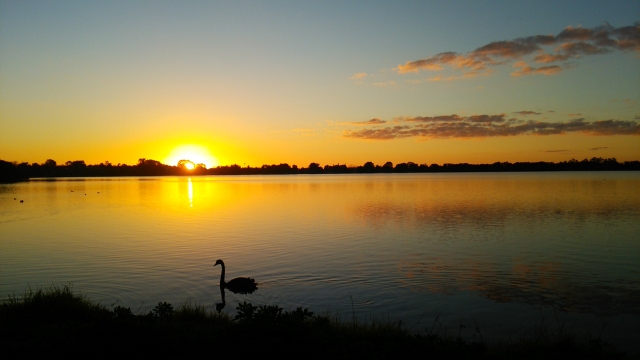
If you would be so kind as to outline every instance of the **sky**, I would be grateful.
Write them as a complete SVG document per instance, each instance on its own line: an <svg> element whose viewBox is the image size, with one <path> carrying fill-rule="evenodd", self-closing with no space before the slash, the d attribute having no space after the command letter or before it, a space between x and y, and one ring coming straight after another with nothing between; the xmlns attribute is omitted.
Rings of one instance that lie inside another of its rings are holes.
<svg viewBox="0 0 640 360"><path fill-rule="evenodd" d="M640 160L640 0L600 1L276 1L0 1L0 160L34 163L52 159L61 162L83 160L90 165L104 162L134 164L142 157L173 165L183 158L211 166L234 164L256 166L284 163L306 166L310 163L360 165L366 162L473 163L580 160L595 157L614 157L619 161Z"/></svg>

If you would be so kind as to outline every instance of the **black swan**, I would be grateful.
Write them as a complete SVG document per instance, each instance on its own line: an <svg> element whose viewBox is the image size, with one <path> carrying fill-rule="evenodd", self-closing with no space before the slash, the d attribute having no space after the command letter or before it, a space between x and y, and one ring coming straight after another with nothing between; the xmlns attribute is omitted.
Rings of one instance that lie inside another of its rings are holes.
<svg viewBox="0 0 640 360"><path fill-rule="evenodd" d="M234 293L249 294L257 290L257 284L254 279L250 278L241 277L235 278L227 282L224 281L225 271L225 266L223 260L217 260L214 266L221 265L222 269L220 280L220 287L228 289Z"/></svg>

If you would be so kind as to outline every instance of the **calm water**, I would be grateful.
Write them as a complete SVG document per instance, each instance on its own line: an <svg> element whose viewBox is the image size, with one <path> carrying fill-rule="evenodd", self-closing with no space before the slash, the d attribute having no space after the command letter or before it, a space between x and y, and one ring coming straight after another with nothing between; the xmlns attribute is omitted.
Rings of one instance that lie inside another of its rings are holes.
<svg viewBox="0 0 640 360"><path fill-rule="evenodd" d="M351 318L353 310L360 320L383 317L401 321L416 332L431 329L472 337L477 325L486 340L523 336L542 322L554 328L560 323L575 332L602 336L622 348L637 351L640 337L640 173L598 172L582 173L350 175L67 179L0 185L0 296L19 293L30 287L72 284L73 288L106 305L117 304L145 313L161 300L175 305L189 301L212 306L222 299L218 285L221 268L212 266L219 257L227 263L227 277L252 276L260 283L258 291L248 296L226 292L227 311L234 314L237 303L246 300L256 304L277 304L289 310L301 305L317 312L330 311Z"/></svg>

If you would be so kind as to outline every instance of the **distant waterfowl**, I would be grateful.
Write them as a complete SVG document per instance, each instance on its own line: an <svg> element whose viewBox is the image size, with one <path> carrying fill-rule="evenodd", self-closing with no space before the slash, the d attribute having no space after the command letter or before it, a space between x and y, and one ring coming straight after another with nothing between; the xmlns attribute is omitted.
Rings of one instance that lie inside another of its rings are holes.
<svg viewBox="0 0 640 360"><path fill-rule="evenodd" d="M228 289L234 293L249 294L256 290L257 290L257 284L254 279L250 278L241 277L235 278L226 283L224 279L225 275L225 266L223 260L217 260L214 266L220 264L222 268L220 280L220 287Z"/></svg>
<svg viewBox="0 0 640 360"><path fill-rule="evenodd" d="M24 201L25 200L20 200L20 203L23 203Z"/></svg>

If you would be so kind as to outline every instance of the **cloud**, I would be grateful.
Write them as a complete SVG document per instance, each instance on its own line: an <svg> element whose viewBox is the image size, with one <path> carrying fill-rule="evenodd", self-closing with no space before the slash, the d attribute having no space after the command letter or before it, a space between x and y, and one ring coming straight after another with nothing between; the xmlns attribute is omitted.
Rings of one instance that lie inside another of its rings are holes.
<svg viewBox="0 0 640 360"><path fill-rule="evenodd" d="M350 138L385 140L414 137L429 138L475 138L529 135L536 135L540 136L573 133L580 133L590 135L640 135L640 122L636 121L612 120L586 121L582 118L571 120L567 122L524 121L515 119L506 119L506 114L461 116L454 114L428 117L400 117L395 119L396 126L368 128L354 131L346 130L343 136Z"/></svg>
<svg viewBox="0 0 640 360"><path fill-rule="evenodd" d="M454 114L450 115L445 115L430 117L409 117L399 118L399 120L402 120L410 122L433 122L444 121L448 122L455 121L462 121L464 118Z"/></svg>
<svg viewBox="0 0 640 360"><path fill-rule="evenodd" d="M640 52L640 24L616 28L605 22L602 26L592 28L574 27L570 26L561 31L558 35L537 35L509 40L492 42L465 54L453 52L444 52L428 58L411 61L398 65L395 70L401 74L423 71L441 71L446 67L461 70L464 75L451 77L437 76L429 79L429 81L448 81L491 74L491 67L506 64L512 61L518 61L520 69L511 74L517 76L537 74L550 75L559 73L562 69L559 65L551 65L534 68L521 61L526 56L534 55L532 61L542 64L550 64L571 59L577 59L581 57L617 51L635 51Z"/></svg>
<svg viewBox="0 0 640 360"><path fill-rule="evenodd" d="M353 80L361 80L367 77L367 73L360 72L362 73L357 73L353 75L350 79Z"/></svg>
<svg viewBox="0 0 640 360"><path fill-rule="evenodd" d="M367 121L356 122L352 122L349 124L358 125L377 125L386 123L387 121L382 120L377 118L374 118Z"/></svg>
<svg viewBox="0 0 640 360"><path fill-rule="evenodd" d="M515 71L511 73L511 76L519 77L520 76L533 74L552 75L562 71L561 67L556 65L546 66L541 67L537 68L533 68L522 61L514 63L513 67L519 67L520 69Z"/></svg>
<svg viewBox="0 0 640 360"><path fill-rule="evenodd" d="M593 151L604 149L606 149L609 147L597 147L593 148L587 149Z"/></svg>
<svg viewBox="0 0 640 360"><path fill-rule="evenodd" d="M409 62L404 65L398 65L397 69L399 73L417 72L421 70L427 70L436 71L445 69L442 65L449 64L453 64L460 56L453 52L444 52L446 53L441 53L430 58Z"/></svg>
<svg viewBox="0 0 640 360"><path fill-rule="evenodd" d="M561 150L545 150L544 152L550 153L563 152L567 152L570 150L566 150L565 149Z"/></svg>
<svg viewBox="0 0 640 360"><path fill-rule="evenodd" d="M517 111L519 112L514 112L514 114L525 115L540 115L542 114L534 111Z"/></svg>
<svg viewBox="0 0 640 360"><path fill-rule="evenodd" d="M580 113L572 113L568 114L568 116L582 116L582 114Z"/></svg>
<svg viewBox="0 0 640 360"><path fill-rule="evenodd" d="M542 53L534 57L534 61L538 63L550 63L554 62L567 60L569 57L565 55L555 54L557 55L552 55L544 53Z"/></svg>

